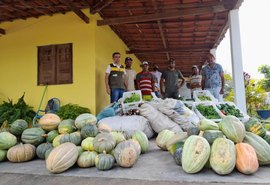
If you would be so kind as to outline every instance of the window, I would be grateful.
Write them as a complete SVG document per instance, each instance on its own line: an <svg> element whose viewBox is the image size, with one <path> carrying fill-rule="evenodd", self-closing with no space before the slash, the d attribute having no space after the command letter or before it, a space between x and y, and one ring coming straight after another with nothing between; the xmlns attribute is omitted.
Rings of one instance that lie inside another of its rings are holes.
<svg viewBox="0 0 270 185"><path fill-rule="evenodd" d="M65 84L70 84L73 82L72 57L72 43L67 43L69 44L50 45L44 46L38 46L38 85L43 85L48 84L46 85Z"/></svg>

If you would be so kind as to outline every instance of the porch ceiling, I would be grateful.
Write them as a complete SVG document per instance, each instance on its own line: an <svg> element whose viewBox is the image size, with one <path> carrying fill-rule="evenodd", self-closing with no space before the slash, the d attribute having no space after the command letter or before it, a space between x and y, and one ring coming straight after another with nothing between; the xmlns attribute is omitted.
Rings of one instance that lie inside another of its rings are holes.
<svg viewBox="0 0 270 185"><path fill-rule="evenodd" d="M80 9L89 8L91 13L99 13L104 19L97 22L98 26L109 25L120 38L125 42L129 49L128 54L135 54L141 61L146 60L153 64L157 64L163 71L167 66L167 60L175 57L178 68L182 71L184 75L189 75L191 71L191 66L195 64L201 66L204 62L206 53L211 49L217 47L223 38L228 26L228 11L240 6L243 0L4 0L0 2L0 22L12 21L18 19L26 19L32 17L38 18L43 15L52 15L56 13L60 13L64 14L67 12L72 11L87 24L90 20ZM8 30L0 29L0 35L8 34Z"/></svg>

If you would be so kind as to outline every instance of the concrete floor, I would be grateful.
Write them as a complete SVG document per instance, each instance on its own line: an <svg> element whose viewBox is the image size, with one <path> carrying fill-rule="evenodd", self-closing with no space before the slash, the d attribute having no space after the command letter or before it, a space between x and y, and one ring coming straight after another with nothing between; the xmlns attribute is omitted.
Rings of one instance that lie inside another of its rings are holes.
<svg viewBox="0 0 270 185"><path fill-rule="evenodd" d="M196 174L186 174L181 167L176 165L172 157L168 152L162 151L155 145L154 141L151 141L151 148L149 152L140 156L136 164L131 168L123 168L116 166L111 170L107 171L98 171L95 167L83 169L82 168L74 167L61 174L50 174L46 168L45 161L37 159L29 162L21 163L16 163L4 162L0 163L0 185L28 185L39 184L43 185L52 184L62 185L63 184L67 185L84 184L82 185L90 184L101 185L108 184L117 185L121 184L138 185L142 184L151 185L172 185L181 184L192 185L199 184L203 185L207 184L216 185L224 184L228 185L245 184L270 184L270 170L269 166L260 167L259 171L253 175L248 176L241 174L236 171L226 176L220 176L214 173L213 171L206 169Z"/></svg>

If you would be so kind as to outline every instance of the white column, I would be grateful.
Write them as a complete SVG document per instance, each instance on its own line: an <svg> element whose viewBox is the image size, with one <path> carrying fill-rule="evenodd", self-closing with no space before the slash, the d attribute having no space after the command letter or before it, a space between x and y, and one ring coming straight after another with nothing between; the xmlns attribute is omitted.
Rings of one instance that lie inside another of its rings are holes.
<svg viewBox="0 0 270 185"><path fill-rule="evenodd" d="M210 52L216 59L216 48L214 48L210 50Z"/></svg>
<svg viewBox="0 0 270 185"><path fill-rule="evenodd" d="M229 17L230 37L231 50L232 64L232 68L234 83L234 96L236 105L245 113L246 113L246 102L245 91L244 82L243 71L242 56L241 43L240 34L239 15L238 11L240 10L236 9L235 10L231 10L229 13Z"/></svg>

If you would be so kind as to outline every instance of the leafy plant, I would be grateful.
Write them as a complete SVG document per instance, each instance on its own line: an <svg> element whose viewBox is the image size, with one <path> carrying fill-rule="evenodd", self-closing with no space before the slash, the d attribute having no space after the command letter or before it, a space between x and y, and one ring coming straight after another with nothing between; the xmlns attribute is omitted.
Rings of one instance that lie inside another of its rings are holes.
<svg viewBox="0 0 270 185"><path fill-rule="evenodd" d="M33 107L30 106L25 103L24 98L25 92L22 97L17 100L19 101L15 104L14 105L11 99L8 99L7 103L6 101L2 102L4 103L0 105L0 126L6 121L10 124L14 122L15 120L19 119L23 119L27 122L30 123L34 117L36 113L33 111Z"/></svg>
<svg viewBox="0 0 270 185"><path fill-rule="evenodd" d="M71 119L75 120L77 116L78 116L83 113L91 113L89 109L85 107L82 107L78 105L74 104L68 104L61 106L59 110L55 113L62 119Z"/></svg>
<svg viewBox="0 0 270 185"><path fill-rule="evenodd" d="M267 91L270 91L270 66L265 64L260 66L259 65L258 71L262 74L264 75L264 79L262 79L262 84L263 88Z"/></svg>

